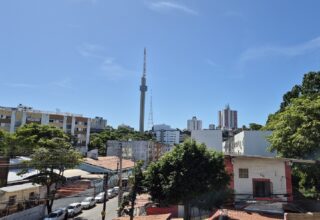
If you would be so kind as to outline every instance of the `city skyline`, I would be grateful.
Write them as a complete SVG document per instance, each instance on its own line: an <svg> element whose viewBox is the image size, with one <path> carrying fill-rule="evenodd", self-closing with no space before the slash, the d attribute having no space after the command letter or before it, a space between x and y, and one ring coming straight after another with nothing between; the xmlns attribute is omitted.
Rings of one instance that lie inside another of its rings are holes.
<svg viewBox="0 0 320 220"><path fill-rule="evenodd" d="M64 112L80 113L87 117L102 116L114 127L124 123L139 129L139 88L141 73L141 52L144 47L148 47L148 90L153 92L153 108L154 124L169 124L174 128L185 128L186 120L195 115L203 121L203 128L207 128L209 124L218 125L217 113L227 102L238 111L238 127L252 123L264 124L269 114L278 110L283 94L301 81L303 74L320 69L320 31L315 28L320 17L316 9L320 7L319 1L301 2L297 1L223 2L205 0L200 2L188 1L165 1L109 2L98 0L72 0L48 2L36 1L20 2L12 0L0 2L0 78L0 91L2 95L0 106L16 106L20 103L37 109L53 111L57 108ZM147 93L145 115L149 113L150 93Z"/></svg>

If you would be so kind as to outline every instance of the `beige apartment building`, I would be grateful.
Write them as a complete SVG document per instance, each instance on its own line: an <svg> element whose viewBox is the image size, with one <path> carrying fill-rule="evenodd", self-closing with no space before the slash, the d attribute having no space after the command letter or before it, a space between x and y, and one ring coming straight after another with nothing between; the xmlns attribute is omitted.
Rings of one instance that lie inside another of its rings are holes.
<svg viewBox="0 0 320 220"><path fill-rule="evenodd" d="M76 138L76 142L75 146L83 153L87 152L87 147L89 143L90 137L91 119L83 116L79 114L65 113L57 111L58 112L50 112L38 110L33 109L33 108L21 105L18 105L18 107L0 107L0 128L9 132L14 133L16 129L25 124L32 123L37 123L45 125L52 125L61 129L68 134L70 134Z"/></svg>

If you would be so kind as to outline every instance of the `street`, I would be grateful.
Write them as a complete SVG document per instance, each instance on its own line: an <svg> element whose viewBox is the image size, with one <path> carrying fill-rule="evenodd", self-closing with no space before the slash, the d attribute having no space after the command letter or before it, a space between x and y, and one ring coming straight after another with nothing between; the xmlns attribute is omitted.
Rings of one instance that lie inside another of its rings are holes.
<svg viewBox="0 0 320 220"><path fill-rule="evenodd" d="M79 220L102 220L101 213L103 207L103 203L97 203L95 207L91 209L87 210L83 210L82 213L74 218L72 219ZM116 217L117 217L117 211L116 211L118 207L118 197L114 197L107 202L106 207L106 213L105 220L111 220Z"/></svg>
<svg viewBox="0 0 320 220"><path fill-rule="evenodd" d="M86 197L91 196L93 196L93 189L88 189L88 190L79 194L75 196L67 197L55 200L53 206L53 210L55 210L62 207L66 207L70 204L75 202L79 202L83 201ZM83 210L81 214L69 219L82 220L102 220L101 213L103 207L103 203L97 203L95 207L87 210ZM107 201L106 206L106 215L105 220L111 220L117 216L118 201L118 197L117 196Z"/></svg>

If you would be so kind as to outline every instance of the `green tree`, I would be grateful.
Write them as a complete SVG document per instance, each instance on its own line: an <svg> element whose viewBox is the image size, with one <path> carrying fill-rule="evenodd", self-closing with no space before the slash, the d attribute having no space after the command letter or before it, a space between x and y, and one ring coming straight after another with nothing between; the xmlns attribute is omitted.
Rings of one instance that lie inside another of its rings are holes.
<svg viewBox="0 0 320 220"><path fill-rule="evenodd" d="M0 153L1 157L3 155L7 155L8 153L8 148L7 141L8 133L2 130L0 130Z"/></svg>
<svg viewBox="0 0 320 220"><path fill-rule="evenodd" d="M255 123L250 123L249 125L249 129L252 130L260 130L263 126L259 124Z"/></svg>
<svg viewBox="0 0 320 220"><path fill-rule="evenodd" d="M283 100L281 104L280 105L280 111L284 110L286 108L285 107L289 106L294 98L297 98L301 96L311 96L315 94L319 94L320 92L320 71L318 72L310 72L304 75L303 80L301 85L296 85L289 91L283 95Z"/></svg>
<svg viewBox="0 0 320 220"><path fill-rule="evenodd" d="M68 136L61 132L59 128L43 125L27 125L18 130L17 135L19 140L19 144L24 143L29 148L27 152L32 157L30 161L25 162L26 167L36 169L39 173L32 180L33 183L41 184L46 187L47 194L46 205L48 213L51 213L57 187L64 181L63 173L65 169L72 168L79 164L81 161L81 154L71 146ZM21 175L29 171L27 168L20 173Z"/></svg>
<svg viewBox="0 0 320 220"><path fill-rule="evenodd" d="M18 148L16 143L16 139L15 135L14 135L2 130L0 130L0 155L2 156L6 156L12 158L19 154L19 148Z"/></svg>
<svg viewBox="0 0 320 220"><path fill-rule="evenodd" d="M313 97L302 96L291 101L291 104L282 111L272 116L269 120L265 128L266 129L273 130L272 134L269 138L271 151L277 151L280 156L293 158L310 159L310 158L319 159L320 147L320 99L320 95Z"/></svg>
<svg viewBox="0 0 320 220"><path fill-rule="evenodd" d="M320 72L310 72L304 75L301 85L294 85L290 92L285 93L279 110L273 114L269 115L266 125L264 129L274 130L272 134L269 138L271 151L277 151L278 156L305 159L320 159L320 120ZM318 164L312 165L308 165L294 164L293 169L294 188L298 189L305 196L310 196L316 198L320 198L320 174Z"/></svg>
<svg viewBox="0 0 320 220"><path fill-rule="evenodd" d="M129 182L131 186L132 186L128 195L125 196L121 205L120 209L120 213L124 212L125 214L130 216L130 220L133 220L134 214L134 209L136 198L137 195L143 193L144 191L144 177L142 167L144 163L142 161L138 161L133 170L133 173L131 177L130 175Z"/></svg>
<svg viewBox="0 0 320 220"><path fill-rule="evenodd" d="M21 155L25 155L27 156L32 154L34 149L41 147L42 147L42 140L44 140L56 138L61 138L67 141L68 142L70 142L68 135L64 133L62 129L57 128L53 126L46 125L42 125L35 123L30 123L18 128L15 134L16 141L19 147L19 154Z"/></svg>
<svg viewBox="0 0 320 220"><path fill-rule="evenodd" d="M146 177L147 188L153 200L163 205L170 204L183 204L185 209L185 219L190 220L190 205L194 199L208 192L223 190L227 188L230 178L228 174L226 173L224 165L224 159L222 154L212 151L206 149L205 145L198 145L194 142L189 140L177 146L172 151L166 154L158 161L150 165L147 170Z"/></svg>

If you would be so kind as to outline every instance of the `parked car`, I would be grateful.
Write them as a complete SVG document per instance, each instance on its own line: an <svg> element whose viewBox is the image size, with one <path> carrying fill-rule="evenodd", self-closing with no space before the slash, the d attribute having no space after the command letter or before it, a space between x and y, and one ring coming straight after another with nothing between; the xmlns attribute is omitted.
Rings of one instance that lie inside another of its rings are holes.
<svg viewBox="0 0 320 220"><path fill-rule="evenodd" d="M104 202L104 198L105 192L103 192L99 193L95 198L95 200L98 204L100 202ZM108 198L109 197L105 198L108 199Z"/></svg>
<svg viewBox="0 0 320 220"><path fill-rule="evenodd" d="M111 198L115 197L116 195L115 190L113 189L108 189L107 193L108 191L108 197Z"/></svg>
<svg viewBox="0 0 320 220"><path fill-rule="evenodd" d="M119 187L117 186L113 188L114 191L116 195L119 193Z"/></svg>
<svg viewBox="0 0 320 220"><path fill-rule="evenodd" d="M89 197L85 198L81 203L81 207L82 205L83 209L88 209L94 206L95 206L96 202L97 201L93 198L95 197Z"/></svg>
<svg viewBox="0 0 320 220"><path fill-rule="evenodd" d="M44 220L64 220L66 216L66 211L65 211L62 209L58 209L48 215L45 219L44 217Z"/></svg>
<svg viewBox="0 0 320 220"><path fill-rule="evenodd" d="M70 204L67 208L69 218L70 217L72 217L78 214L82 211L82 207L80 203L74 203Z"/></svg>

